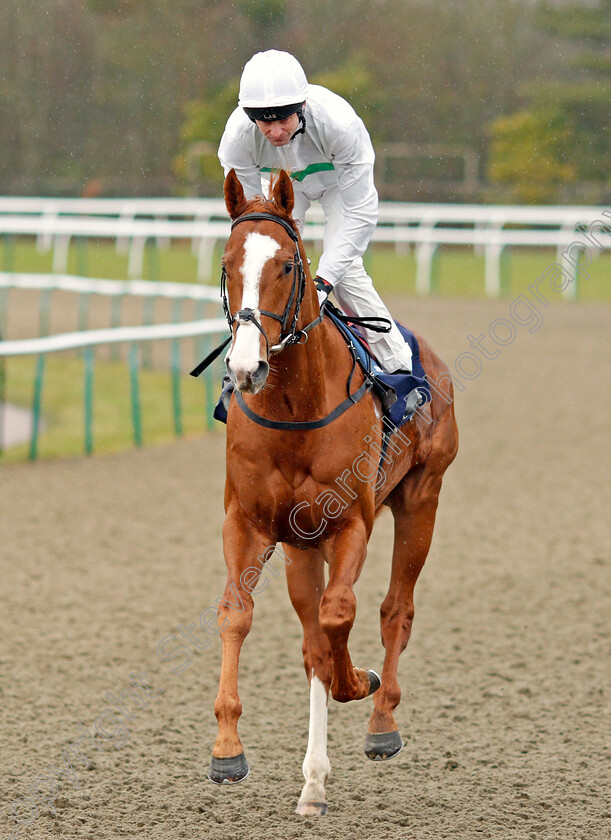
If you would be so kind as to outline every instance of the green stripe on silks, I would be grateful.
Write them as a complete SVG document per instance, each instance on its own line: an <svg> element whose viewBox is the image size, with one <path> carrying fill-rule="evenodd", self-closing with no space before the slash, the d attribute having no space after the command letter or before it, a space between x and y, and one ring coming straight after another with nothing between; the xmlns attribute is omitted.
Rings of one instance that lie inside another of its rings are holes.
<svg viewBox="0 0 611 840"><path fill-rule="evenodd" d="M292 180L301 182L309 175L324 171L330 171L334 170L334 165L331 163L324 162L322 163L311 164L304 169L296 172L289 173ZM279 172L277 168L262 167L260 171L268 173Z"/></svg>

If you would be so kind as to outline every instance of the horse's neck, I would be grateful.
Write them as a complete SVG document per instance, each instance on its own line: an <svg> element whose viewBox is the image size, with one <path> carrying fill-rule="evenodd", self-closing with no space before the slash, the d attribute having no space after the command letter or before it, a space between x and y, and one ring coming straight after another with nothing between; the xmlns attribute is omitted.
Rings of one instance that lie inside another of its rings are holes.
<svg viewBox="0 0 611 840"><path fill-rule="evenodd" d="M291 346L280 353L273 359L269 385L261 393L268 402L273 402L278 410L282 405L297 419L302 420L318 416L333 398L333 384L330 380L330 372L333 367L331 356L333 350L330 340L328 321L323 321L312 328L307 334L308 338L305 343ZM311 286L305 294L299 325L299 329L315 320L318 316L318 309L314 304L315 292Z"/></svg>

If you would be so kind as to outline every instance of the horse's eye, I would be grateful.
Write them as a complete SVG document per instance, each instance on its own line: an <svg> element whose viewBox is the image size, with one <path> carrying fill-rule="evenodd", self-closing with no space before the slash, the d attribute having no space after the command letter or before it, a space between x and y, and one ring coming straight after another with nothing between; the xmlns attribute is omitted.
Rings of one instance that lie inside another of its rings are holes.
<svg viewBox="0 0 611 840"><path fill-rule="evenodd" d="M288 263L284 265L283 273L286 275L290 274L293 268L293 264L292 263Z"/></svg>

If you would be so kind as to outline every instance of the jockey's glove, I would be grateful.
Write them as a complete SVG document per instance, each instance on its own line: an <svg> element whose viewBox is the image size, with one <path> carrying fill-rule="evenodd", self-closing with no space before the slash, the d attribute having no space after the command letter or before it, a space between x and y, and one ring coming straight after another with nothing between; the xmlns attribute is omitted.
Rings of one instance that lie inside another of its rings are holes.
<svg viewBox="0 0 611 840"><path fill-rule="evenodd" d="M326 301L329 294L333 290L333 285L319 276L314 277L314 282L317 290L319 305L321 308Z"/></svg>

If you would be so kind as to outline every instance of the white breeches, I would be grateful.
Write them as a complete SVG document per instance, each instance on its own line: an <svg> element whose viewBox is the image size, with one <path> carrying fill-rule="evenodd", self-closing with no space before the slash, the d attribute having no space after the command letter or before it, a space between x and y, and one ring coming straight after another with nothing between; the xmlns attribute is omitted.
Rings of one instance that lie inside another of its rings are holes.
<svg viewBox="0 0 611 840"><path fill-rule="evenodd" d="M371 330L365 330L365 336L375 358L385 372L392 373L399 369L412 370L412 354L385 305L374 287L373 282L364 268L363 260L360 256L352 264L344 276L334 287L334 294L340 306L347 315L362 317L373 316L388 318L392 326L390 333L378 333ZM319 199L324 209L326 222L323 247L327 248L342 219L340 202L335 190L329 190Z"/></svg>
<svg viewBox="0 0 611 840"><path fill-rule="evenodd" d="M388 318L392 325L390 333L380 333L365 329L365 336L373 355L385 372L392 373L399 369L412 370L412 356L411 351L397 327L388 310L375 289L371 279L364 269L362 258L358 258L334 289L334 294L340 306L347 315L363 317L372 316Z"/></svg>

